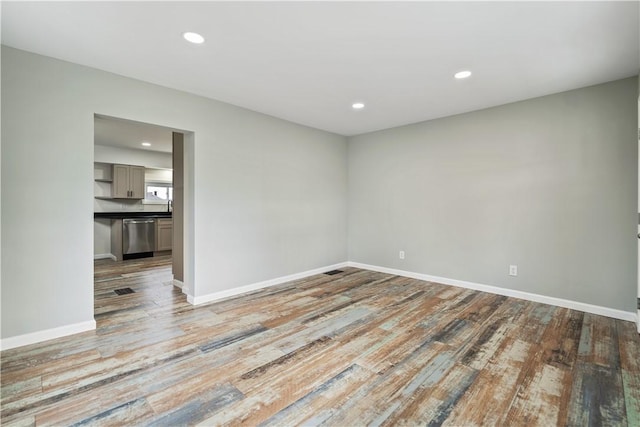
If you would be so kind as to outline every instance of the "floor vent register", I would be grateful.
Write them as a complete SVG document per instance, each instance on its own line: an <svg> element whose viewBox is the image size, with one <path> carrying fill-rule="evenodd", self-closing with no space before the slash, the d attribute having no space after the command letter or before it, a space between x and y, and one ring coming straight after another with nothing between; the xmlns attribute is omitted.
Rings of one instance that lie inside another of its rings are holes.
<svg viewBox="0 0 640 427"><path fill-rule="evenodd" d="M345 272L341 270L332 270L327 272L326 272L323 274L330 275L334 275L339 274Z"/></svg>

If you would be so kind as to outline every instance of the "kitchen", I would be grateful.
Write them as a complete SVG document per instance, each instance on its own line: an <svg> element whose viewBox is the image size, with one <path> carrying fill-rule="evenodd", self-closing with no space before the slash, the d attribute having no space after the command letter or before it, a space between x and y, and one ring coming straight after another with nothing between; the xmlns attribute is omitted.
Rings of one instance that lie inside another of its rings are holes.
<svg viewBox="0 0 640 427"><path fill-rule="evenodd" d="M130 259L167 255L171 255L174 241L173 218L174 183L173 158L174 133L170 128L96 115L94 119L94 259L110 259L117 262Z"/></svg>

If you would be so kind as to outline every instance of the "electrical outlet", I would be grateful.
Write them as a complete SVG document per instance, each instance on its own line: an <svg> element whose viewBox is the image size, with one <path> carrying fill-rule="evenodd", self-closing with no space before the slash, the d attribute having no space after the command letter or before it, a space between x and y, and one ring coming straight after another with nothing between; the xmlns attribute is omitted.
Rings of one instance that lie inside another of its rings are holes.
<svg viewBox="0 0 640 427"><path fill-rule="evenodd" d="M405 251L399 251L399 259L405 259Z"/></svg>
<svg viewBox="0 0 640 427"><path fill-rule="evenodd" d="M510 265L509 268L509 275L512 276L517 276L518 274L517 269L517 265Z"/></svg>

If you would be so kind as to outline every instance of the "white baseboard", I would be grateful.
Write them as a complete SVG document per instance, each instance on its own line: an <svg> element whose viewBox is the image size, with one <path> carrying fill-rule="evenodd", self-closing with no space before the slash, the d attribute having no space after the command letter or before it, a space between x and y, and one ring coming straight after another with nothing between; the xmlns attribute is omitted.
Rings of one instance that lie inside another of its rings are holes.
<svg viewBox="0 0 640 427"><path fill-rule="evenodd" d="M114 261L118 260L117 259L114 255L109 253L104 253L106 254L94 254L94 260L103 259L111 259Z"/></svg>
<svg viewBox="0 0 640 427"><path fill-rule="evenodd" d="M188 302L194 305L198 305L238 295L265 288L300 279L332 270L346 267L349 264L346 262L341 263L314 269L303 272L268 280L248 285L222 291L200 296L195 296L188 295L187 298Z"/></svg>
<svg viewBox="0 0 640 427"><path fill-rule="evenodd" d="M95 319L90 321L83 322L35 332L2 339L0 339L0 350L5 350L41 342L66 336L97 329Z"/></svg>
<svg viewBox="0 0 640 427"><path fill-rule="evenodd" d="M184 289L184 283L182 281L175 279L173 279L173 285L181 289Z"/></svg>
<svg viewBox="0 0 640 427"><path fill-rule="evenodd" d="M449 285L501 295L567 308L617 319L635 322L637 321L637 317L636 313L569 300L515 290L442 277L371 265L355 262L348 262L347 266L368 270L433 282Z"/></svg>
<svg viewBox="0 0 640 427"><path fill-rule="evenodd" d="M196 297L187 294L187 301L194 305L199 305L300 279L332 270L347 267L352 267L433 282L522 299L581 311L627 321L637 322L638 317L636 313L630 312L564 299L470 282L366 264L355 262L345 262L336 264L264 281L240 287ZM96 329L96 324L94 320L74 324L2 339L0 339L0 350L6 350ZM186 288L182 282L174 279L174 285L180 287L186 293Z"/></svg>

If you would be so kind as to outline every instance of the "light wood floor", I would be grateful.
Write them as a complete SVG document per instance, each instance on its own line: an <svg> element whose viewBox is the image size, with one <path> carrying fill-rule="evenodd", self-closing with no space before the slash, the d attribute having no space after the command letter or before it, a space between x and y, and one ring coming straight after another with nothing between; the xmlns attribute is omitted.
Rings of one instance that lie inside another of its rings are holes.
<svg viewBox="0 0 640 427"><path fill-rule="evenodd" d="M187 425L314 425L349 426L373 425L640 426L640 341L632 323L510 298L352 268L335 275L319 275L210 305L192 307L172 284L168 258L118 263L96 262L95 311L98 330L1 353L2 425ZM119 296L113 290L129 287L136 292Z"/></svg>

